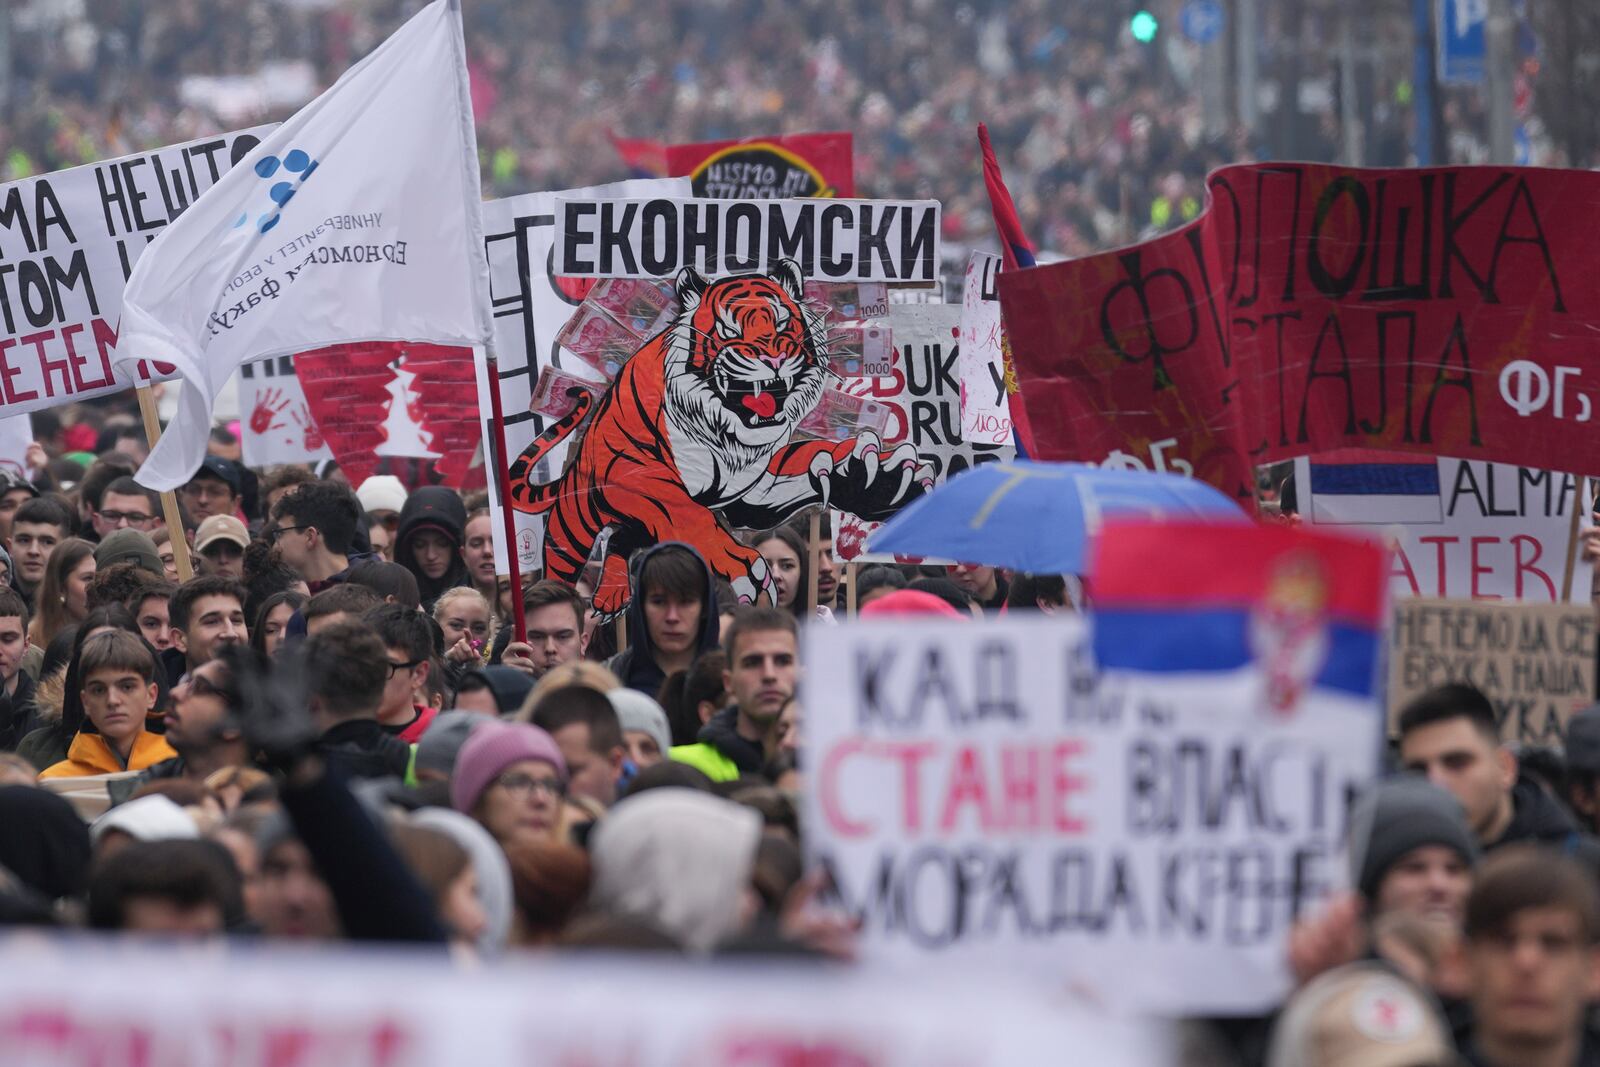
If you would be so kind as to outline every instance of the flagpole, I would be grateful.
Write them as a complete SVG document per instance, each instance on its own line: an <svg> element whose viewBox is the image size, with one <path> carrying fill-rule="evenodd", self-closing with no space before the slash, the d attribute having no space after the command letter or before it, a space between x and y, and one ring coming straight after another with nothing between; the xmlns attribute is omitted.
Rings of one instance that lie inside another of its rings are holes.
<svg viewBox="0 0 1600 1067"><path fill-rule="evenodd" d="M821 538L821 509L819 508L810 515L807 544L808 558L807 622L813 620L817 615L819 596L819 579L820 555L819 546Z"/></svg>
<svg viewBox="0 0 1600 1067"><path fill-rule="evenodd" d="M498 363L493 354L487 354L487 376L491 402L492 457L505 541L509 580L513 591L512 604L514 635L518 642L526 642L526 624L515 516L515 512L510 503L509 462L504 435L503 413L499 387ZM492 353L494 348L490 344L485 352Z"/></svg>
<svg viewBox="0 0 1600 1067"><path fill-rule="evenodd" d="M180 582L185 582L194 576L187 542L174 492L168 489L160 493L164 519L173 548L175 565ZM135 388L142 416L149 449L153 450L161 436L159 419L151 386L146 385Z"/></svg>
<svg viewBox="0 0 1600 1067"><path fill-rule="evenodd" d="M1580 518L1584 508L1585 486L1587 480L1585 476L1574 476L1575 482L1571 514L1569 518L1569 539L1565 565L1561 597L1561 603L1570 603L1580 541Z"/></svg>

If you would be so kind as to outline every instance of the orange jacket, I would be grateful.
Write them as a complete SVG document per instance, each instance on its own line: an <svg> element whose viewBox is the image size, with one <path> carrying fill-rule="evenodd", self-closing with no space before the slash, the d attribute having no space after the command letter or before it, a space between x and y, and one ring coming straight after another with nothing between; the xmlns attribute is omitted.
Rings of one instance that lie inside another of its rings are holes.
<svg viewBox="0 0 1600 1067"><path fill-rule="evenodd" d="M116 753L100 734L79 732L75 735L69 748L67 758L48 767L38 775L39 779L88 776L121 772L127 770L142 770L154 764L176 756L176 751L168 744L163 736L142 730L137 736L126 765L122 763Z"/></svg>

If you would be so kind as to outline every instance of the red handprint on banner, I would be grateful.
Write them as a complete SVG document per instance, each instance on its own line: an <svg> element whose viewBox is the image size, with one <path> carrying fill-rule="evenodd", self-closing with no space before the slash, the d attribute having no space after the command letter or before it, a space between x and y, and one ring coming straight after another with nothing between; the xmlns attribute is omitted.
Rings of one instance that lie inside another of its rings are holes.
<svg viewBox="0 0 1600 1067"><path fill-rule="evenodd" d="M289 401L280 389L269 389L258 396L256 405L250 416L250 427L252 432L259 435L284 424L275 419L289 405Z"/></svg>
<svg viewBox="0 0 1600 1067"><path fill-rule="evenodd" d="M313 453L321 450L325 444L325 440L307 404L302 404L300 411L291 411L291 417L296 424L300 426L303 432L303 443L306 450Z"/></svg>

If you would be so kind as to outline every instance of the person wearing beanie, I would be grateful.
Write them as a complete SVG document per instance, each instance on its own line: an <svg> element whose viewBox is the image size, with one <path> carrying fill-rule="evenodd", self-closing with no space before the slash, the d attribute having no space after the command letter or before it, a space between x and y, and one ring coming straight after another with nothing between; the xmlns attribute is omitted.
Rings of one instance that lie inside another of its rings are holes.
<svg viewBox="0 0 1600 1067"><path fill-rule="evenodd" d="M749 885L762 832L761 817L754 810L705 793L687 789L655 789L624 799L595 827L590 840L593 880L591 902L596 909L615 916L647 919L693 952L706 953L743 926L741 902Z"/></svg>
<svg viewBox="0 0 1600 1067"><path fill-rule="evenodd" d="M1423 779L1407 776L1376 783L1365 792L1352 808L1348 819L1350 880L1367 902L1370 919L1397 912L1423 917L1441 917L1459 925L1479 855L1479 848L1457 799Z"/></svg>
<svg viewBox="0 0 1600 1067"><path fill-rule="evenodd" d="M381 526L392 531L398 524L399 514L405 506L408 495L404 484L394 475L373 475L365 479L355 493L362 509L373 526Z"/></svg>
<svg viewBox="0 0 1600 1067"><path fill-rule="evenodd" d="M434 718L416 745L413 769L417 782L432 781L449 782L461 750L475 728L489 721L484 715L459 708L441 712Z"/></svg>
<svg viewBox="0 0 1600 1067"><path fill-rule="evenodd" d="M533 681L523 672L512 667L492 666L470 668L463 672L456 688L455 709L492 717L513 715L520 709L533 687Z"/></svg>
<svg viewBox="0 0 1600 1067"><path fill-rule="evenodd" d="M472 816L503 844L522 833L552 837L558 827L568 780L567 766L554 739L544 730L530 724L490 721L475 727L458 754L450 784L451 802L456 811Z"/></svg>
<svg viewBox="0 0 1600 1067"><path fill-rule="evenodd" d="M93 553L98 570L104 570L116 564L133 563L157 578L165 580L165 568L156 545L148 533L133 528L125 528L113 531L103 538Z"/></svg>
<svg viewBox="0 0 1600 1067"><path fill-rule="evenodd" d="M620 688L606 693L616 712L622 732L623 742L628 757L639 771L663 761L670 747L670 729L665 712L655 700L635 690Z"/></svg>
<svg viewBox="0 0 1600 1067"><path fill-rule="evenodd" d="M1589 834L1600 830L1600 702L1589 706L1573 715L1567 725L1565 746L1566 766L1566 797L1567 805Z"/></svg>

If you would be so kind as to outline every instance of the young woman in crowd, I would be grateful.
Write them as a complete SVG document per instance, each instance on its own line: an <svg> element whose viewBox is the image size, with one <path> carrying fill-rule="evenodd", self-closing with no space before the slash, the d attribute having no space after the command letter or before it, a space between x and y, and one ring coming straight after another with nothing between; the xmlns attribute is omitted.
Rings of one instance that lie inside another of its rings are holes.
<svg viewBox="0 0 1600 1067"><path fill-rule="evenodd" d="M44 647L63 627L81 622L88 611L88 586L96 571L93 544L78 538L67 538L53 549L46 566L45 575L37 591L34 618L30 624L28 634L29 644Z"/></svg>

